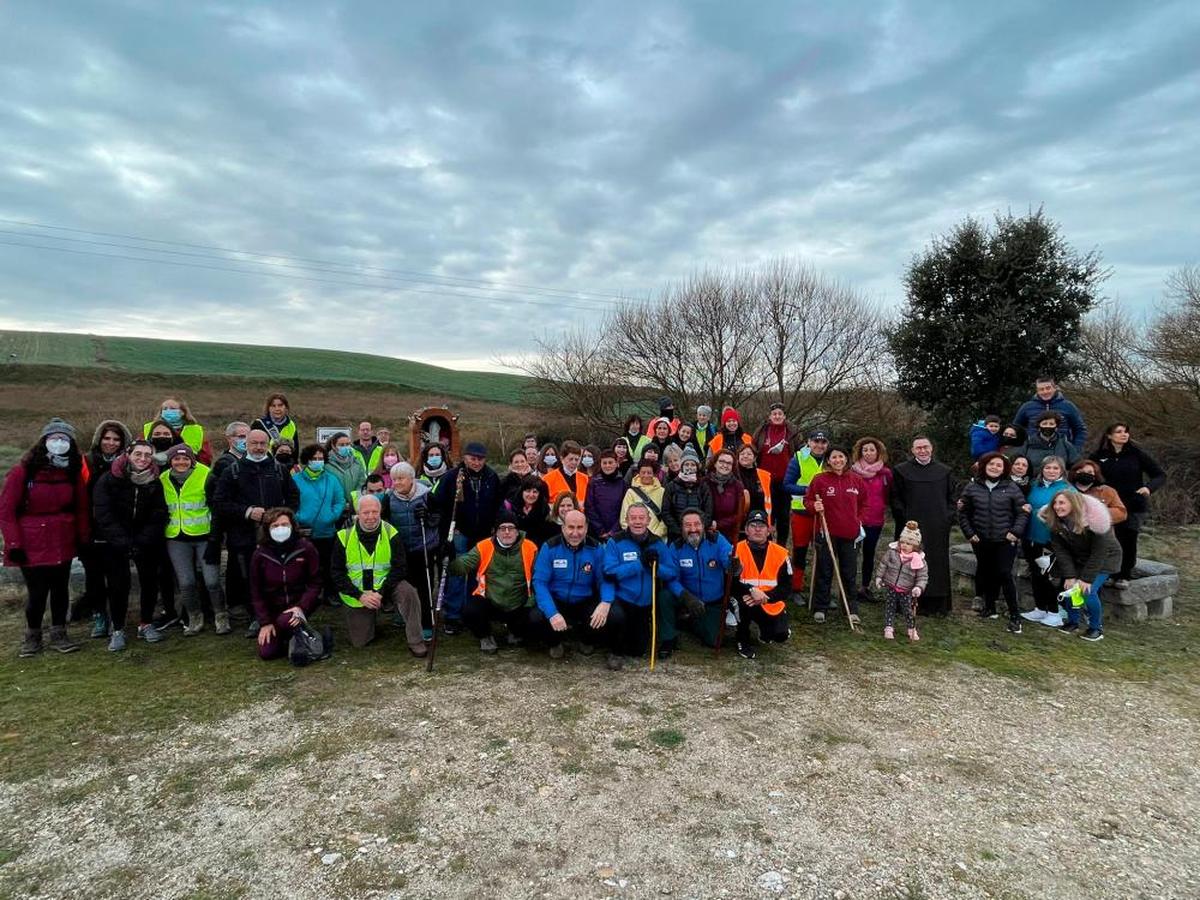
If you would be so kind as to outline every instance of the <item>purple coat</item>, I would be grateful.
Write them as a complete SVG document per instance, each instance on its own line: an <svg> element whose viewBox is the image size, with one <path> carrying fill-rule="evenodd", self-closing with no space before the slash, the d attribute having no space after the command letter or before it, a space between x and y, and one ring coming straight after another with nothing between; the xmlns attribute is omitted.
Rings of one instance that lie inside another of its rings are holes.
<svg viewBox="0 0 1200 900"><path fill-rule="evenodd" d="M283 545L260 545L251 557L249 577L250 594L257 621L261 624L272 623L285 610L298 604L307 616L317 608L321 585L318 551L310 541L303 537Z"/></svg>
<svg viewBox="0 0 1200 900"><path fill-rule="evenodd" d="M600 541L621 530L619 518L623 498L627 488L625 480L618 472L610 478L599 473L590 479L587 492L585 514L588 522L590 534Z"/></svg>
<svg viewBox="0 0 1200 900"><path fill-rule="evenodd" d="M4 565L12 567L19 565L11 560L11 551L18 548L24 550L27 559L20 565L49 566L68 562L76 556L78 548L90 539L90 522L88 510L88 491L81 473L43 466L30 476L24 463L18 463L7 475L0 497L0 531L4 539Z"/></svg>

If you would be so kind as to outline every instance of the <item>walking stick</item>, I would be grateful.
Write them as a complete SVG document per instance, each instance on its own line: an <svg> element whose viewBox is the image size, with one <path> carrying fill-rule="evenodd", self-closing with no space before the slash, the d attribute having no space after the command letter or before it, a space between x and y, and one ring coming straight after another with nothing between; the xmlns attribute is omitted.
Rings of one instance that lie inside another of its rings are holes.
<svg viewBox="0 0 1200 900"><path fill-rule="evenodd" d="M720 617L718 624L715 646L715 656L719 658L727 614L731 597L733 574L731 568L726 573L725 578ZM729 566L732 567L732 559Z"/></svg>
<svg viewBox="0 0 1200 900"><path fill-rule="evenodd" d="M427 587L426 601L429 606L431 625L432 627L432 611L433 593L425 525L425 517L423 513L418 519L420 525L422 538L422 546Z"/></svg>
<svg viewBox="0 0 1200 900"><path fill-rule="evenodd" d="M447 557L443 561L438 592L435 604L432 611L432 636L429 648L426 667L427 673L432 673L438 642L438 629L448 577L449 561ZM460 468L456 481L456 491L449 531L449 538L453 540L458 507L462 500L465 471Z"/></svg>
<svg viewBox="0 0 1200 900"><path fill-rule="evenodd" d="M825 515L823 511L819 513L822 529L824 533L827 547L829 551L840 595L850 628L854 633L862 630L853 621L848 602L847 594L843 582L837 557L833 547L832 539L828 529Z"/></svg>
<svg viewBox="0 0 1200 900"><path fill-rule="evenodd" d="M652 576L651 630L651 639L649 665L649 670L654 671L656 663L657 637L657 559L652 564L651 570Z"/></svg>

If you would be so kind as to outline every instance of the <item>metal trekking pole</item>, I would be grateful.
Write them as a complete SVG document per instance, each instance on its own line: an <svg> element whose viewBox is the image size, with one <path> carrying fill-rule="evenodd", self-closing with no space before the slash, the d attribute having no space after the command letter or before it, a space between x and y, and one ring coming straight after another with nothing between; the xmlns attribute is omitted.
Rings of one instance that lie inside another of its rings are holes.
<svg viewBox="0 0 1200 900"><path fill-rule="evenodd" d="M432 583L425 525L425 514L423 509L418 517L421 530L423 555L424 559L425 575L427 586L426 602L429 607L431 625L432 627L432 608L433 598Z"/></svg>
<svg viewBox="0 0 1200 900"><path fill-rule="evenodd" d="M859 627L855 623L849 608L847 593L843 582L837 557L827 525L827 523L823 509L819 514L821 522L821 526L824 533L827 547L830 554L839 593L842 600L848 623L853 632L860 631Z"/></svg>
<svg viewBox="0 0 1200 900"><path fill-rule="evenodd" d="M428 673L432 673L438 642L438 630L448 576L449 564L449 559L444 557L436 601L432 613L432 636L429 648L426 667ZM460 468L456 481L456 490L448 536L453 541L458 508L462 500L465 471Z"/></svg>

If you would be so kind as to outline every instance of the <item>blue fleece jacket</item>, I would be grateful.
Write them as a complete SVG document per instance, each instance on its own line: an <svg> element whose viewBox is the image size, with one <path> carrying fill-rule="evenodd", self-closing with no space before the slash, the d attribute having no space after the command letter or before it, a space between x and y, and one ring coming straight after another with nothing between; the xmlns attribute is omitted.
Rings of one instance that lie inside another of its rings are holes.
<svg viewBox="0 0 1200 900"><path fill-rule="evenodd" d="M1056 494L1065 490L1076 490L1063 478L1048 484L1039 477L1032 483L1027 500L1032 509L1026 529L1025 539L1033 543L1049 544L1051 537L1049 530L1039 517L1038 512L1051 501Z"/></svg>
<svg viewBox="0 0 1200 900"><path fill-rule="evenodd" d="M292 479L299 491L300 501L296 514L297 520L301 527L312 529L312 538L331 538L335 536L338 522L345 506L346 499L343 487L339 479L327 470L315 478L310 477L308 469L292 474Z"/></svg>
<svg viewBox="0 0 1200 900"><path fill-rule="evenodd" d="M705 537L697 548L693 548L684 540L677 541L668 546L667 559L661 566L663 582L667 589L678 597L685 589L707 604L721 603L724 593L724 577L732 557L733 547L726 538L718 533L715 538Z"/></svg>
<svg viewBox="0 0 1200 900"><path fill-rule="evenodd" d="M652 581L650 568L642 564L642 552L644 548L652 548L657 551L661 560L667 551L666 543L652 534L648 534L646 540L640 543L634 540L627 530L622 530L604 545L603 567L605 579L610 582L615 590L615 598L635 606L649 607L652 600Z"/></svg>
<svg viewBox="0 0 1200 900"><path fill-rule="evenodd" d="M589 537L575 550L559 535L545 542L535 558L532 577L532 584L537 607L548 619L559 613L558 604L602 601L611 603L615 595L614 585L604 579L604 547Z"/></svg>

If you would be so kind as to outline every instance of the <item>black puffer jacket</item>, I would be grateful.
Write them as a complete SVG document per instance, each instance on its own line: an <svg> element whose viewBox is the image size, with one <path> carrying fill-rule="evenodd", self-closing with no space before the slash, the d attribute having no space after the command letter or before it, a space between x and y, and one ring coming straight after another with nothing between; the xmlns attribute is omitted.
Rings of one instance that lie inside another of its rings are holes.
<svg viewBox="0 0 1200 900"><path fill-rule="evenodd" d="M961 508L958 512L958 520L963 533L968 539L977 536L983 541L991 542L1004 540L1008 532L1020 537L1023 533L1030 515L1022 508L1026 502L1024 493L1010 478L1003 478L990 490L985 481L977 478L972 480L963 491Z"/></svg>
<svg viewBox="0 0 1200 900"><path fill-rule="evenodd" d="M712 521L713 511L713 501L708 485L701 480L690 485L675 478L665 486L661 519L667 528L669 541L680 539L682 535L682 515L689 507L701 510L704 526L706 530Z"/></svg>
<svg viewBox="0 0 1200 900"><path fill-rule="evenodd" d="M257 544L257 524L246 517L247 511L256 506L265 510L281 506L296 510L299 505L299 491L289 473L275 461L274 457L269 456L265 461L255 462L246 457L228 465L217 483L213 504L228 537L230 547L245 550L252 550Z"/></svg>
<svg viewBox="0 0 1200 900"><path fill-rule="evenodd" d="M100 477L93 494L96 537L105 542L115 551L124 552L154 547L163 543L168 514L161 481L156 477L145 485L135 485L128 477L128 458L121 455L112 465L111 469Z"/></svg>

